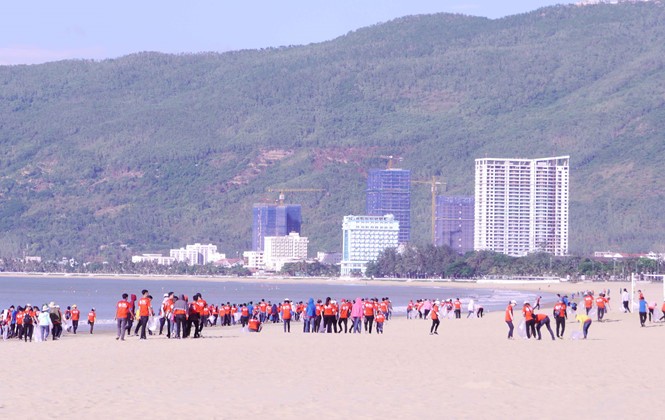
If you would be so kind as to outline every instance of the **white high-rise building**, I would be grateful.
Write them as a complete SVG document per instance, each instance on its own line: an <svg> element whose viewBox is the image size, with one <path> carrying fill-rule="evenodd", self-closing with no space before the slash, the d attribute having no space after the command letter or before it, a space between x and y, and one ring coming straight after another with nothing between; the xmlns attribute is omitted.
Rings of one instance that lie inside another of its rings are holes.
<svg viewBox="0 0 665 420"><path fill-rule="evenodd" d="M265 267L268 270L280 271L285 263L292 262L303 261L307 259L308 249L308 237L301 237L299 233L295 232L291 232L286 236L266 236L264 239L264 248L263 255Z"/></svg>
<svg viewBox="0 0 665 420"><path fill-rule="evenodd" d="M345 216L343 220L343 248L341 266L341 276L348 276L355 272L365 273L368 262L376 260L381 252L388 248L397 247L399 238L399 221L395 220L393 215L389 214L384 216Z"/></svg>
<svg viewBox="0 0 665 420"><path fill-rule="evenodd" d="M217 246L212 244L204 244L196 243L194 244L188 244L185 248L173 249L170 250L170 256L179 262L184 262L190 265L205 265L226 258L225 254L221 254L217 252Z"/></svg>
<svg viewBox="0 0 665 420"><path fill-rule="evenodd" d="M506 159L484 158L475 160L475 205L474 250L490 250L513 256L523 256L532 252L546 252L556 255L566 255L568 250L569 168L569 156L535 159Z"/></svg>

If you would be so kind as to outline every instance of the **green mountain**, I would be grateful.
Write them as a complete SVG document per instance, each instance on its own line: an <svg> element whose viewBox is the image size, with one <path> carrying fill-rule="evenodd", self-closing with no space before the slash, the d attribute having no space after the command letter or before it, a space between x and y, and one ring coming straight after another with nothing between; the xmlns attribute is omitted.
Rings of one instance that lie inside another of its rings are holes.
<svg viewBox="0 0 665 420"><path fill-rule="evenodd" d="M631 251L663 250L665 196L660 183L665 164L665 7L657 2L618 5L558 6L496 20L449 14L412 16L355 31L332 41L304 46L223 53L173 55L142 53L105 61L62 61L35 66L0 66L0 256L28 255L122 258L135 253L159 251L197 241L219 243L221 251L233 256L250 246L252 203L276 200L276 193L266 193L267 187L326 189L326 193L287 193L287 202L303 204L304 229L313 251L341 249L341 218L348 214L362 214L365 204L364 186L367 168L385 166L382 155L402 155L401 167L412 169L414 178L443 177L449 194L473 194L475 157L537 157L571 154L570 252L612 249ZM430 237L429 187L414 185L412 218L414 243L426 243Z"/></svg>

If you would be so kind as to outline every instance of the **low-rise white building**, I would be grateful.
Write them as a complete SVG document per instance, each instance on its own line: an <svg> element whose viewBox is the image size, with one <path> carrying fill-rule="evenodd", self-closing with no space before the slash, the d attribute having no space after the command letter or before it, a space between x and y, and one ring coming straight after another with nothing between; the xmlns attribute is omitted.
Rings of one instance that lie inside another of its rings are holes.
<svg viewBox="0 0 665 420"><path fill-rule="evenodd" d="M354 273L360 273L364 275L368 262L376 260L381 252L388 248L396 248L398 245L399 223L392 214L382 216L345 216L343 220L343 246L341 266L341 276L348 276Z"/></svg>
<svg viewBox="0 0 665 420"><path fill-rule="evenodd" d="M303 261L307 259L308 247L308 237L302 237L296 232L292 232L286 236L264 237L264 261L266 270L280 271L285 263Z"/></svg>
<svg viewBox="0 0 665 420"><path fill-rule="evenodd" d="M245 261L245 267L249 269L261 269L265 268L264 255L263 251L243 251L243 257Z"/></svg>
<svg viewBox="0 0 665 420"><path fill-rule="evenodd" d="M168 256L164 256L161 254L141 254L143 255L132 256L131 263L144 263L146 262L151 263L155 263L159 265L170 265L175 262L175 258Z"/></svg>
<svg viewBox="0 0 665 420"><path fill-rule="evenodd" d="M190 265L204 265L218 261L226 258L225 254L221 254L217 252L217 246L211 244L203 245L199 243L185 245L187 247L176 249L170 249L170 256L179 262L184 262Z"/></svg>

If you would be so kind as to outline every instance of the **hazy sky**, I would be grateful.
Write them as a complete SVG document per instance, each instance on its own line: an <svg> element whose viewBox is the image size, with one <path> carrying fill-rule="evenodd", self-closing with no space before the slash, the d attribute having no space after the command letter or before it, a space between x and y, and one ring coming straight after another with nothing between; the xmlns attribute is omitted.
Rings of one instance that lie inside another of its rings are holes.
<svg viewBox="0 0 665 420"><path fill-rule="evenodd" d="M121 0L105 1L83 0L17 0L4 2L0 16L0 64L28 64L72 58L111 58L141 51L155 51L171 53L251 49L264 47L305 44L329 40L356 29L407 15L443 12L448 12L495 18L529 11L562 1L544 0L333 0L328 1L306 0L268 0L262 1L232 0Z"/></svg>

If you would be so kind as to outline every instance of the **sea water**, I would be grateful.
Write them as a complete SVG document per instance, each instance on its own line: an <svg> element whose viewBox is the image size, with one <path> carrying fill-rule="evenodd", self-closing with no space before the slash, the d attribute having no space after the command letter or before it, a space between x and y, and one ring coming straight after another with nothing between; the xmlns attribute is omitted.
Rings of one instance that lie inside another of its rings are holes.
<svg viewBox="0 0 665 420"><path fill-rule="evenodd" d="M40 307L54 301L64 313L67 307L76 304L81 312L81 324L85 324L88 312L94 307L97 315L96 326L111 325L115 314L115 306L123 293L134 294L140 299L142 289L147 289L153 297L153 308L157 314L164 293L184 294L191 298L195 293L200 293L209 304L258 302L262 299L276 303L288 298L293 302L306 301L310 298L325 300L329 296L338 301L342 299L354 300L358 297L379 298L389 297L392 301L395 315L404 315L409 300L461 298L465 314L469 299L483 306L485 311L503 310L510 300L534 302L539 295L543 296L542 303L554 303L555 295L498 289L474 289L459 287L424 286L408 287L392 284L379 285L358 283L347 284L333 280L327 283L308 283L306 278L295 283L262 282L260 278L242 282L238 281L175 280L159 280L123 279L83 277L0 277L0 310L28 304Z"/></svg>

